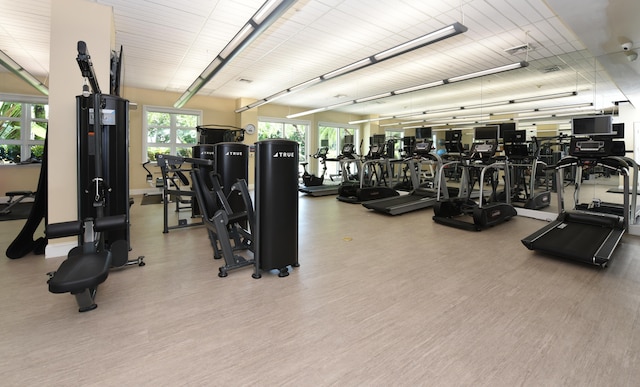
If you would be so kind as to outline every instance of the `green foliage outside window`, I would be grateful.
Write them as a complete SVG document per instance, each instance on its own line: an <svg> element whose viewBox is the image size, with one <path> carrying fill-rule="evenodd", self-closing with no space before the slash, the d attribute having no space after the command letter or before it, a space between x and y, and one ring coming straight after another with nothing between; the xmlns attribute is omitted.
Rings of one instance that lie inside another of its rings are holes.
<svg viewBox="0 0 640 387"><path fill-rule="evenodd" d="M43 146L47 131L48 109L48 105L22 102L0 101L0 160L12 163L18 163L27 159L41 160L43 153Z"/></svg>

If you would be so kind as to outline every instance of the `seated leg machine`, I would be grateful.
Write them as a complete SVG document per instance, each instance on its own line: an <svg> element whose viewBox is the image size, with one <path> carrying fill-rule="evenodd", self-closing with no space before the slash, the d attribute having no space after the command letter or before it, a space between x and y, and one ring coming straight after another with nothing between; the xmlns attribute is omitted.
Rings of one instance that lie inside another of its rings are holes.
<svg viewBox="0 0 640 387"><path fill-rule="evenodd" d="M74 236L79 236L81 243L69 252L66 260L62 262L57 271L48 273L49 278L48 283L50 293L70 293L75 296L80 312L85 312L98 308L95 299L98 286L106 280L111 268L133 265L144 266L143 255L134 260L128 260L128 242L124 240L113 241L108 249L104 247L98 235L103 231L122 229L127 227L126 215L115 215L98 218L57 223L48 225L45 232L48 238L56 238Z"/></svg>

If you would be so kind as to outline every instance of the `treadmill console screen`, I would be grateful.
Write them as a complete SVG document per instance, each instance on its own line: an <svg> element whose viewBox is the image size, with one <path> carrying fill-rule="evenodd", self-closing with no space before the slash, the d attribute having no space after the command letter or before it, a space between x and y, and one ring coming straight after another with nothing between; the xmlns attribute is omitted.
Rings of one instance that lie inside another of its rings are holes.
<svg viewBox="0 0 640 387"><path fill-rule="evenodd" d="M569 155L580 158L598 158L615 155L613 139L599 138L601 139L595 140L584 138L579 138L573 137L570 144Z"/></svg>

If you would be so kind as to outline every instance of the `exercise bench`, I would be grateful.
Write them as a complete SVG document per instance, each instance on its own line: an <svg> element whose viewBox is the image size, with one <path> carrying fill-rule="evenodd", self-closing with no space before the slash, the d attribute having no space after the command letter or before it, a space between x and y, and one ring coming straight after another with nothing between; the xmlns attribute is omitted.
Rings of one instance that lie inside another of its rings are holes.
<svg viewBox="0 0 640 387"><path fill-rule="evenodd" d="M90 311L96 308L95 298L98 285L102 284L107 278L111 268L134 264L145 266L142 256L132 261L128 261L128 244L126 240L119 240L112 242L108 249L102 248L94 237L96 233L112 230L126 228L127 224L126 215L115 215L98 218L57 223L48 225L45 232L48 238L56 238L74 236L80 236L81 244L75 247L69 252L66 260L62 262L57 271L49 273L48 285L50 293L69 293L75 296L80 312Z"/></svg>
<svg viewBox="0 0 640 387"><path fill-rule="evenodd" d="M15 191L7 192L6 194L9 198L8 202L7 202L5 207L0 211L0 215L6 215L10 213L12 208L24 200L35 196L35 192L26 190L28 191ZM14 200L15 196L18 198Z"/></svg>

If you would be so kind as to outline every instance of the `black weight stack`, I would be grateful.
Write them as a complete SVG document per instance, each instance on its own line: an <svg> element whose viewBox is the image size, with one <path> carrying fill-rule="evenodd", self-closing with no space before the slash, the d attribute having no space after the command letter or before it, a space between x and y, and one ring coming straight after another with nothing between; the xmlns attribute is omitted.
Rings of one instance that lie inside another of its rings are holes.
<svg viewBox="0 0 640 387"><path fill-rule="evenodd" d="M229 196L232 185L240 178L248 182L248 171L249 149L248 145L236 142L223 142L215 145L215 155L216 171L220 176L223 191L233 211L238 212L244 211L244 204L240 191L234 191L233 195Z"/></svg>
<svg viewBox="0 0 640 387"><path fill-rule="evenodd" d="M298 267L298 173L299 157L298 142L278 138L256 142L255 194L256 212L256 252L261 270L268 270L278 269L280 278L289 275L287 265Z"/></svg>

